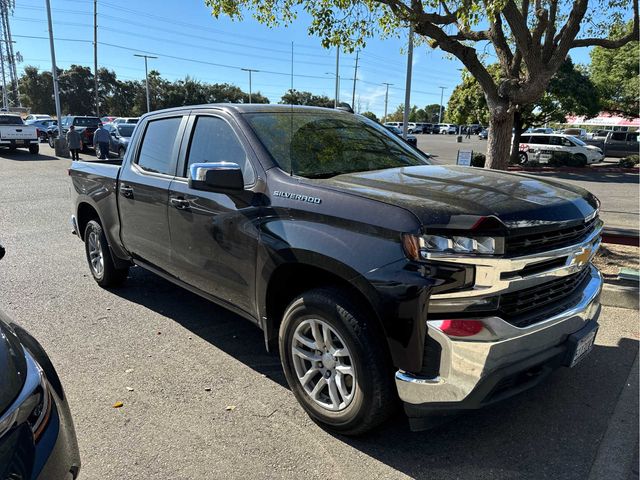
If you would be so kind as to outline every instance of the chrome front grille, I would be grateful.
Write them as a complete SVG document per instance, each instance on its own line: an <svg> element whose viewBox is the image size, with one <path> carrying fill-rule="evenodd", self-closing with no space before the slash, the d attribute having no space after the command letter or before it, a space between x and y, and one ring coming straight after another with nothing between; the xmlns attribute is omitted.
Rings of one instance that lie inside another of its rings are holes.
<svg viewBox="0 0 640 480"><path fill-rule="evenodd" d="M598 216L590 220L579 225L574 226L542 233L516 235L510 236L505 239L505 251L507 255L521 255L523 251L528 254L542 251L555 249L574 244L591 234L595 229L599 222Z"/></svg>

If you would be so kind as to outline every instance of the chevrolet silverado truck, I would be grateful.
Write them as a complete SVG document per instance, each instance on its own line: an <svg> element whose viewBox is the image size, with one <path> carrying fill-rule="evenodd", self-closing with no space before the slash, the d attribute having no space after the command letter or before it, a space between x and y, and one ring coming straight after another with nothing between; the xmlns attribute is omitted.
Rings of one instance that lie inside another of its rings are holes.
<svg viewBox="0 0 640 480"><path fill-rule="evenodd" d="M20 116L15 114L0 114L0 147L7 147L11 152L19 148L27 148L31 154L39 154L39 136L38 129L34 126L26 125Z"/></svg>
<svg viewBox="0 0 640 480"><path fill-rule="evenodd" d="M591 261L600 244L599 201L584 189L534 177L469 167L437 165L384 128L360 116L328 109L269 105L202 105L153 112L142 116L123 159L72 163L73 230L83 242L90 271L99 286L121 286L132 264L145 268L250 320L263 330L267 349L278 352L291 391L312 419L331 431L358 435L386 420L400 398L413 429L427 428L431 419L487 405L533 387L559 366L573 367L591 351L598 326L602 278Z"/></svg>

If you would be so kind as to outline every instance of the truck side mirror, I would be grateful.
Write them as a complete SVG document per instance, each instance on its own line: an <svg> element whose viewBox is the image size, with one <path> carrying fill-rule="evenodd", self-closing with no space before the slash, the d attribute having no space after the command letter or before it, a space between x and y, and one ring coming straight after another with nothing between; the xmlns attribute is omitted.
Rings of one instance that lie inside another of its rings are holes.
<svg viewBox="0 0 640 480"><path fill-rule="evenodd" d="M190 166L188 182L190 188L197 190L211 191L230 190L244 190L244 181L241 168L238 164L230 162L217 162L215 163L195 163Z"/></svg>

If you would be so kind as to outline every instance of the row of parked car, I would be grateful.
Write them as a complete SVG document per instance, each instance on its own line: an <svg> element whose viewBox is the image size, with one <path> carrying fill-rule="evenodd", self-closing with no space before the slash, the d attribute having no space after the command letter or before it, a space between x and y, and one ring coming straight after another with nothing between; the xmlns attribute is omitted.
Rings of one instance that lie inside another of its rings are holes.
<svg viewBox="0 0 640 480"><path fill-rule="evenodd" d="M120 117L106 116L102 117L90 116L76 116L69 115L62 117L61 121L62 129L62 135L66 135L72 125L82 137L81 150L85 151L89 148L93 148L93 135L100 124L109 131L111 138L109 152L122 157L127 147L138 117ZM53 148L55 139L58 135L58 122L47 115L35 114L26 117L24 124L37 127L37 135L40 143L48 143ZM101 154L98 150L96 154Z"/></svg>
<svg viewBox="0 0 640 480"><path fill-rule="evenodd" d="M442 124L435 124L420 122L408 122L408 133L413 134L451 134L449 135L465 133L469 130L471 134L475 135L480 133L485 128L481 125L478 124L458 126L460 125L446 123ZM404 123L402 122L385 122L384 127L395 127L402 130Z"/></svg>

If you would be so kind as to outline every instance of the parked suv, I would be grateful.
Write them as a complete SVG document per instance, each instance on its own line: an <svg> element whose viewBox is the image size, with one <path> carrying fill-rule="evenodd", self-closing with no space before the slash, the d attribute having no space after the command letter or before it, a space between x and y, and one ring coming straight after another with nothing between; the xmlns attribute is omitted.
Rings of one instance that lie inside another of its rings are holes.
<svg viewBox="0 0 640 480"><path fill-rule="evenodd" d="M639 153L638 131L633 132L627 131L616 131L608 133L604 141L604 152L607 157L624 157L630 155L638 155Z"/></svg>
<svg viewBox="0 0 640 480"><path fill-rule="evenodd" d="M93 135L95 131L101 123L100 118L88 116L64 116L61 121L61 136L66 136L70 126L73 125L76 131L80 134L81 140L81 150L85 151L87 147L93 147ZM48 141L51 148L54 148L55 135L57 135L57 129L54 129L49 137Z"/></svg>
<svg viewBox="0 0 640 480"><path fill-rule="evenodd" d="M572 154L580 161L583 161L585 165L600 162L605 158L600 148L586 144L581 140L569 135L559 134L523 134L520 139L520 143L519 147L520 151L519 156L521 163L525 163L529 160L536 160L542 163L548 162L551 158L554 152L564 152Z"/></svg>
<svg viewBox="0 0 640 480"><path fill-rule="evenodd" d="M278 351L286 379L295 397L314 421L335 432L359 435L390 417L399 395L413 428L425 428L423 416L483 407L536 385L557 367L575 365L590 352L596 335L602 277L591 262L599 246L602 224L598 217L599 201L580 187L515 174L453 165L431 165L428 157L365 117L331 109L283 105L226 104L182 107L148 113L140 119L121 165L111 161L73 162L70 169L74 230L83 241L89 272L101 287L122 285L134 263L227 308L262 328L268 349ZM136 275L129 288L145 288ZM193 359L184 357L186 371Z"/></svg>

